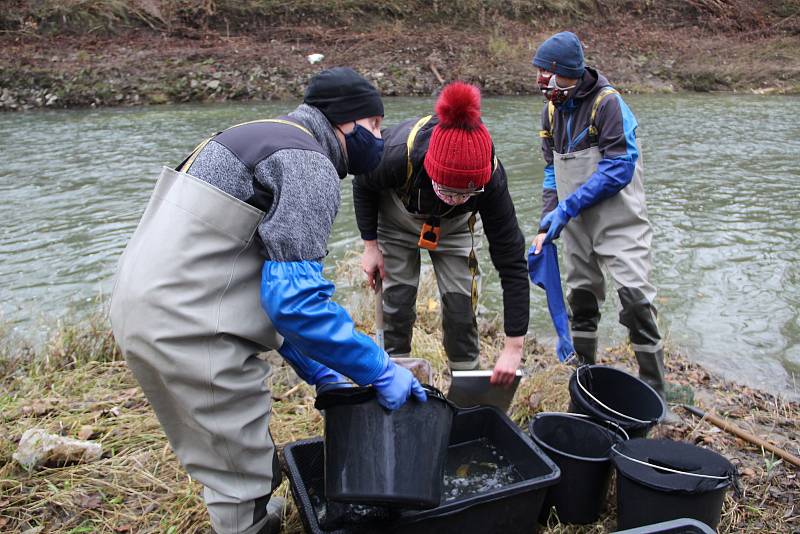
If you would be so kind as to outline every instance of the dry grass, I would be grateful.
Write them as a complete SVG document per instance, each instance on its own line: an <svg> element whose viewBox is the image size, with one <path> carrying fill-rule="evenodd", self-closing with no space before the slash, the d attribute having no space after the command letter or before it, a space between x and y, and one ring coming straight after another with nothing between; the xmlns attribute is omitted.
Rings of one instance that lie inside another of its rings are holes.
<svg viewBox="0 0 800 534"><path fill-rule="evenodd" d="M17 343L0 349L0 470L0 532L57 533L110 532L165 533L208 532L209 527L199 488L178 464L145 398L116 350L104 317L98 316L74 326L62 325L40 353ZM703 444L730 457L742 472L743 497L727 496L720 532L793 532L800 528L800 482L797 471L703 422L688 418L683 425L658 429L657 434ZM798 454L800 407L763 393L722 382L675 353L669 359L671 380L693 385L698 403L737 420L736 423ZM271 428L278 445L322 433L322 419L313 406L313 388L301 383L273 352L265 356L275 365L270 379L275 399ZM572 370L556 363L554 356L531 339L527 344L526 367L531 378L524 380L512 407L512 419L524 426L537 411L565 410L568 400L566 384ZM27 473L10 458L23 431L36 427L71 437L88 434L104 448L102 460L86 465L53 466ZM413 354L431 359L435 385L445 389L449 380L446 360L440 343L438 301L432 276L424 276L418 303L419 318L414 335ZM338 266L336 278L351 286L352 302L348 304L364 331L372 331L373 300L363 285L354 257ZM578 529L559 525L554 517L546 532L610 532L615 525L614 514L608 512L596 526ZM500 339L493 323L482 323L484 364L488 365L499 349ZM602 355L606 362L631 368L632 358L625 347ZM296 509L291 503L284 532L303 532ZM287 482L278 491L291 502Z"/></svg>

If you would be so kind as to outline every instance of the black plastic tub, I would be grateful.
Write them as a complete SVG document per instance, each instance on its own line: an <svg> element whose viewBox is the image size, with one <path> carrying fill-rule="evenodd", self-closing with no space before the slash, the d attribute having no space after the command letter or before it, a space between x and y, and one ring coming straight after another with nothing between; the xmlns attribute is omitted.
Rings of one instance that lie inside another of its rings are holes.
<svg viewBox="0 0 800 534"><path fill-rule="evenodd" d="M436 389L426 386L429 399L425 403L411 399L398 410L388 411L378 403L374 389L370 387L339 388L320 395L315 406L324 411L325 425L325 450L326 494L329 500L350 503L367 503L407 509L431 509L441 503L443 474L454 409Z"/></svg>
<svg viewBox="0 0 800 534"><path fill-rule="evenodd" d="M529 425L529 431L533 439L560 468L561 476L558 484L549 487L539 520L546 525L551 508L555 507L560 523L587 524L597 521L605 505L611 471L611 449L614 444L623 441L623 437L616 432L593 422L587 417L576 414L558 413L540 413L535 416Z"/></svg>
<svg viewBox="0 0 800 534"><path fill-rule="evenodd" d="M654 523L686 518L700 521L715 529L719 522L725 494L736 478L736 470L727 459L715 452L689 443L669 440L634 439L614 446L612 459L617 471L617 495L618 529L628 529L650 525Z"/></svg>
<svg viewBox="0 0 800 534"><path fill-rule="evenodd" d="M666 412L666 405L653 388L640 379L626 372L610 367L599 365L586 365L578 368L570 379L569 384L570 401L569 412L585 414L600 422L609 421L622 427L631 438L645 437L651 428L662 420Z"/></svg>
<svg viewBox="0 0 800 534"><path fill-rule="evenodd" d="M517 532L534 533L538 531L538 516L548 487L558 482L560 473L558 468L529 437L524 434L506 415L493 407L484 406L457 412L453 420L448 459L460 448L485 439L510 461L521 477L519 482L477 494L467 495L450 500L443 496L443 502L438 508L422 511L402 511L378 508L350 512L348 517L363 515L367 519L361 523L351 521L343 522L331 517L323 517L323 527L317 514L325 500L323 496L325 483L323 442L321 438L300 441L287 445L284 449L285 468L290 480L293 497L298 507L305 530L309 534L385 533L400 534L439 534L502 533ZM340 506L329 502L334 505L334 512Z"/></svg>

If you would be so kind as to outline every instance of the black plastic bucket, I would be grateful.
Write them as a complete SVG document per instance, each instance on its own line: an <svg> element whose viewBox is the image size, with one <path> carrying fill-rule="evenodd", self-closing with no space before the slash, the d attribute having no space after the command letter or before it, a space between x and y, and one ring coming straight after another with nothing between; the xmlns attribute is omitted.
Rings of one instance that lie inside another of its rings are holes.
<svg viewBox="0 0 800 534"><path fill-rule="evenodd" d="M735 481L736 470L727 459L715 452L684 442L667 440L634 439L614 446L612 460L617 470L617 487L618 529L628 529L681 518L691 518L702 522L713 528L718 526L726 490Z"/></svg>
<svg viewBox="0 0 800 534"><path fill-rule="evenodd" d="M546 524L551 508L555 507L560 523L587 524L595 522L599 517L605 504L611 472L611 447L623 439L620 435L577 414L555 413L540 413L529 423L529 431L532 437L545 451L561 470L560 483L549 488L539 519L540 523Z"/></svg>
<svg viewBox="0 0 800 534"><path fill-rule="evenodd" d="M663 419L666 412L666 405L653 388L640 379L626 372L610 367L599 365L590 365L577 368L569 382L570 403L569 411L573 413L581 413L601 422L609 421L622 427L631 438L645 437L650 429Z"/></svg>
<svg viewBox="0 0 800 534"><path fill-rule="evenodd" d="M318 397L315 406L325 412L325 495L328 500L351 503L363 503L412 509L427 509L437 507L441 502L445 461L454 410L439 391L429 386L424 386L429 397L425 403L410 399L398 410L388 411L377 402L375 390L370 387L342 388L324 393Z"/></svg>

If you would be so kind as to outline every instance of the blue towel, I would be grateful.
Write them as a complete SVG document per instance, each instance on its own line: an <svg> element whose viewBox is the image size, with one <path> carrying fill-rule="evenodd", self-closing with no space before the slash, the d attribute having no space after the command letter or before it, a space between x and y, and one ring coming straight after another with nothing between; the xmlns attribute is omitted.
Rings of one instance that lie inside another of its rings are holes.
<svg viewBox="0 0 800 534"><path fill-rule="evenodd" d="M534 253L535 247L531 246L528 252L528 271L532 283L544 289L546 293L548 308L553 324L558 336L556 352L560 362L565 362L574 355L574 349L571 338L568 317L564 303L556 247L552 242L543 245L542 249L538 255Z"/></svg>

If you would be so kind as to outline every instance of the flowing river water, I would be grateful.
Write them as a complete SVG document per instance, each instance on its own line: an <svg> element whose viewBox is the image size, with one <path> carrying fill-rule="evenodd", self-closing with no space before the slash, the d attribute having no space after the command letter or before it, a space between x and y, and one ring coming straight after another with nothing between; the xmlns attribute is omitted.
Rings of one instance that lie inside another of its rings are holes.
<svg viewBox="0 0 800 534"><path fill-rule="evenodd" d="M800 98L681 94L625 97L639 121L650 217L654 227L654 274L660 320L669 342L709 368L735 380L792 398L800 398L800 122ZM57 319L84 312L109 291L116 261L144 208L161 165L176 165L203 137L238 122L279 115L293 108L294 102L166 106L143 108L26 112L0 115L0 198L3 204L0 231L0 331L41 340ZM536 134L542 104L538 98L485 98L483 115L507 171L520 223L528 241L533 237L539 212L543 164ZM342 181L342 204L329 246L327 266L360 246L352 207L350 178ZM387 125L431 110L433 98L387 98ZM617 297L610 287L601 322L601 339L605 345L625 340L625 332L617 322ZM482 305L498 312L502 302L498 282L484 246L481 261L484 277ZM531 332L546 340L553 336L542 291L533 287Z"/></svg>

